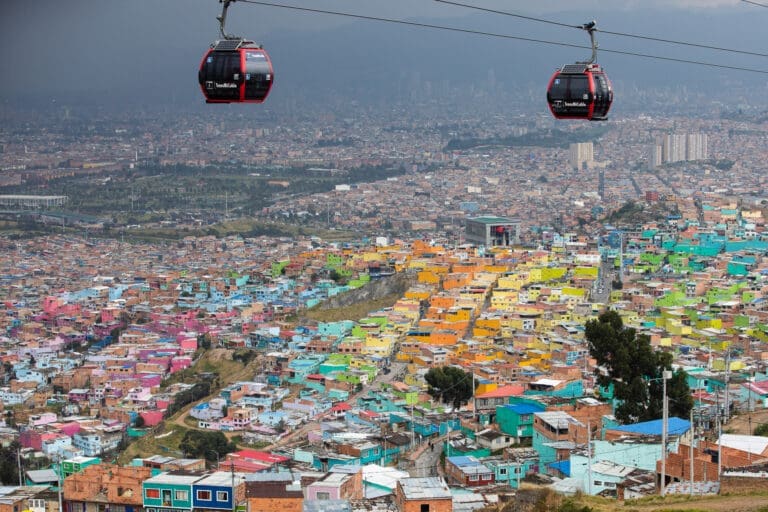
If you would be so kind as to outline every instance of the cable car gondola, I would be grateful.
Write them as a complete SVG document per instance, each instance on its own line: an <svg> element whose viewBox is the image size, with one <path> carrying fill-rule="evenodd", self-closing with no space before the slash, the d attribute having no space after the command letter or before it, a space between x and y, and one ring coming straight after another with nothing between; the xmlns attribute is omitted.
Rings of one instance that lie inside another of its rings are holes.
<svg viewBox="0 0 768 512"><path fill-rule="evenodd" d="M547 99L550 110L556 119L568 119L605 120L613 100L613 91L607 75L601 67L595 63L597 48L594 36L596 25L593 21L580 27L589 32L592 45L592 58L588 61L564 65L553 74L549 82L547 90Z"/></svg>
<svg viewBox="0 0 768 512"><path fill-rule="evenodd" d="M224 27L229 3L237 0L219 0L224 4L222 14L218 17L222 39L214 42L204 56L201 62L198 75L198 80L207 103L262 103L267 97L272 87L274 76L271 60L262 46L246 39L225 34Z"/></svg>

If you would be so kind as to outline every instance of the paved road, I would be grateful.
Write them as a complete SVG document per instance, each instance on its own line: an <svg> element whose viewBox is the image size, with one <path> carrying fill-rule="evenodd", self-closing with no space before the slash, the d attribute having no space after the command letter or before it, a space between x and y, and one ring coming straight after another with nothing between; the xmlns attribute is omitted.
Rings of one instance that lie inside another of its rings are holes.
<svg viewBox="0 0 768 512"><path fill-rule="evenodd" d="M442 470L439 466L441 453L443 452L443 438L432 440L432 443L424 442L412 455L412 460L413 466L408 471L411 477L428 477L437 476L442 474Z"/></svg>

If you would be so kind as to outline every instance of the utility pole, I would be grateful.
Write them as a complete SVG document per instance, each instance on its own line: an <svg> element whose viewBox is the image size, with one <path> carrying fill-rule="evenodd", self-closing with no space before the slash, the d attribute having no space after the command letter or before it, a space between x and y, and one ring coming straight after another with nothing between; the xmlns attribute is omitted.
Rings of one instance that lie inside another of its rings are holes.
<svg viewBox="0 0 768 512"><path fill-rule="evenodd" d="M61 453L57 453L57 470L58 492L58 500L59 512L64 512L63 505L63 497L62 466L62 462Z"/></svg>
<svg viewBox="0 0 768 512"><path fill-rule="evenodd" d="M592 496L592 475L591 452L591 425L588 420L587 429L587 450L588 462L587 460L588 466L588 495Z"/></svg>
<svg viewBox="0 0 768 512"><path fill-rule="evenodd" d="M722 425L721 418L719 410L717 412L718 438L718 473L717 478L719 483L721 477L722 469Z"/></svg>
<svg viewBox="0 0 768 512"><path fill-rule="evenodd" d="M689 466L690 470L690 496L693 497L694 467L694 452L693 454L694 446L695 430L693 426L693 408L691 408L690 415L691 433L690 450L689 448L690 454Z"/></svg>
<svg viewBox="0 0 768 512"><path fill-rule="evenodd" d="M730 366L730 356L731 352L729 347L726 352L725 375L725 386L724 409L724 421L726 424L729 420L729 388Z"/></svg>
<svg viewBox="0 0 768 512"><path fill-rule="evenodd" d="M18 448L17 451L17 466L19 482L19 487L23 486L23 474L22 469L20 452L20 448Z"/></svg>
<svg viewBox="0 0 768 512"><path fill-rule="evenodd" d="M660 488L662 497L664 497L666 493L666 487L665 483L666 475L666 454L667 435L668 413L667 387L666 383L668 379L672 377L672 372L668 370L664 370L662 373L663 389L663 407L662 430L662 453L661 476Z"/></svg>
<svg viewBox="0 0 768 512"><path fill-rule="evenodd" d="M474 369L472 369L472 392L473 410L473 414L475 418L475 424L479 426L480 420L480 415L477 409L475 391L475 386L476 388Z"/></svg>

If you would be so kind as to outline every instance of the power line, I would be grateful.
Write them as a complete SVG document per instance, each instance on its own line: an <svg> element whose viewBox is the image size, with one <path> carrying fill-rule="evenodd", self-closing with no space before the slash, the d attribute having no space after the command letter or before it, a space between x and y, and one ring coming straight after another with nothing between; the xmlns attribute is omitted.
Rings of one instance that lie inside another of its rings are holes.
<svg viewBox="0 0 768 512"><path fill-rule="evenodd" d="M611 35L640 39L707 49L740 54L764 57L768 57L768 54L714 46L649 36L596 29L598 32ZM440 3L468 8L485 12L504 15L523 19L565 27L583 30L583 25L572 25L534 17L522 15L506 11L485 8L478 6L461 3L449 0L434 0Z"/></svg>
<svg viewBox="0 0 768 512"><path fill-rule="evenodd" d="M344 17L374 21L378 21L422 28L426 28L492 37L558 46L591 50L592 46L587 46L511 35L424 23L365 15L334 11L294 6L256 0L239 0L244 3L313 13L334 15ZM699 65L703 66L764 74L768 74L768 70L763 70L698 61L625 51L605 49L601 49L602 52L675 62Z"/></svg>
<svg viewBox="0 0 768 512"><path fill-rule="evenodd" d="M768 5L756 2L749 0L742 0L743 2L751 4L757 6L768 8Z"/></svg>

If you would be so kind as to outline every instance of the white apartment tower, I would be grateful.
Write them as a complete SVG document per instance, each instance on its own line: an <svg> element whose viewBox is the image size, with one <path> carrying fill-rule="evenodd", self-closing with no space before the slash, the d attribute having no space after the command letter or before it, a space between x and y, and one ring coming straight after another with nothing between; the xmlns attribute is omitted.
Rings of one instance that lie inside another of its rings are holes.
<svg viewBox="0 0 768 512"><path fill-rule="evenodd" d="M648 169L652 170L658 167L662 164L662 145L655 144L650 147L650 150L648 156Z"/></svg>
<svg viewBox="0 0 768 512"><path fill-rule="evenodd" d="M661 163L672 163L682 161L691 161L704 160L708 158L708 138L706 134L700 133L693 133L691 134L668 134L663 137L661 143L661 161L658 165ZM650 151L648 166L652 168L656 161L651 158L655 150L653 145Z"/></svg>
<svg viewBox="0 0 768 512"><path fill-rule="evenodd" d="M662 147L662 160L666 163L671 163L685 160L686 154L686 136L681 134L671 134L664 136Z"/></svg>
<svg viewBox="0 0 768 512"><path fill-rule="evenodd" d="M708 158L708 139L706 134L698 133L686 134L686 160L691 161L704 160Z"/></svg>
<svg viewBox="0 0 768 512"><path fill-rule="evenodd" d="M594 160L593 142L588 142L586 143L578 143L570 144L569 151L569 164L576 169L582 169L586 164L587 168Z"/></svg>

